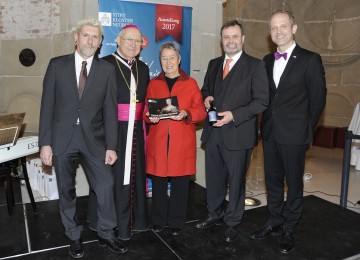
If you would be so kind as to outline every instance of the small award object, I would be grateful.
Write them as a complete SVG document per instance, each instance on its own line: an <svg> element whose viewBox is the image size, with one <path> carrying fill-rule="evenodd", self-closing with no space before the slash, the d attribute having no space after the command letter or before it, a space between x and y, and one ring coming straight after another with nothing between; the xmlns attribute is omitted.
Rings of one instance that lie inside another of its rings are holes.
<svg viewBox="0 0 360 260"><path fill-rule="evenodd" d="M161 119L169 118L169 117L173 116L178 115L180 111L179 108L177 96L170 96L172 97L160 98L148 98L149 116L150 117L157 117Z"/></svg>

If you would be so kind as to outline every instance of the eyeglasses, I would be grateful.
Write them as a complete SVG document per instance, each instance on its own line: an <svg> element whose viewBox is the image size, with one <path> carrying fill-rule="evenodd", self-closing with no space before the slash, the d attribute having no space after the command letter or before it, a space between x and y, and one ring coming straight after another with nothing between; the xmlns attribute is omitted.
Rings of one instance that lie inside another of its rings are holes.
<svg viewBox="0 0 360 260"><path fill-rule="evenodd" d="M119 37L129 44L131 44L142 45L143 41L141 40L137 40L130 38L125 38L121 36Z"/></svg>

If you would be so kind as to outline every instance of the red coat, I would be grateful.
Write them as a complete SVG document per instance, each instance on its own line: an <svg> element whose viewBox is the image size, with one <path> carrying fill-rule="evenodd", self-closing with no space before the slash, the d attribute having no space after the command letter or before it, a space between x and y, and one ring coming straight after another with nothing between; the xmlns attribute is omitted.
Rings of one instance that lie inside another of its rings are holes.
<svg viewBox="0 0 360 260"><path fill-rule="evenodd" d="M163 72L157 77L150 81L147 91L146 100L149 98L163 98L171 96L177 96L180 110L186 110L188 117L181 121L177 121L169 119L162 119L156 124L152 124L146 115L147 109L145 109L143 117L146 122L150 124L148 137L146 157L146 172L152 175L164 177L191 175L196 173L196 123L204 120L207 114L206 113L201 93L195 79L188 76L180 68L180 75L173 87L171 93L165 80L165 76ZM170 135L169 147L167 150L168 140Z"/></svg>

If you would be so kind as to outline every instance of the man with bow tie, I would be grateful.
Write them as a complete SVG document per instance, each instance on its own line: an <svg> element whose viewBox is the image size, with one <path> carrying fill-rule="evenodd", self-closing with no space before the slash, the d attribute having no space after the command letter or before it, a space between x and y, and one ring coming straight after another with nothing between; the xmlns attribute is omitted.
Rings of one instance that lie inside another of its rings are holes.
<svg viewBox="0 0 360 260"><path fill-rule="evenodd" d="M269 22L271 39L277 46L277 51L264 56L268 74L270 90L270 105L263 115L261 125L261 131L263 142L265 180L267 192L267 200L269 216L264 227L250 234L252 239L263 239L270 235L283 234L280 243L280 252L286 254L294 250L294 234L303 210L303 176L305 165L305 155L311 144L314 132L326 103L326 86L324 69L320 55L302 48L293 40L297 29L294 16L289 11L276 11L271 16ZM286 180L287 190L286 202L284 202L284 179Z"/></svg>

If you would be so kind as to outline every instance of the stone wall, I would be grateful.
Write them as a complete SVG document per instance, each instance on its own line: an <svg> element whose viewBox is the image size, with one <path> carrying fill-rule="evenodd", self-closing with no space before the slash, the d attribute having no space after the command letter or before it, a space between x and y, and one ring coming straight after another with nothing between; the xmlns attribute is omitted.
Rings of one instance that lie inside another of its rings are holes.
<svg viewBox="0 0 360 260"><path fill-rule="evenodd" d="M26 112L25 120L26 126L24 131L28 134L34 134L38 133L39 116L43 79L49 60L53 57L73 52L74 48L72 31L78 20L88 17L98 17L98 1L90 0L1 0L0 7L0 113ZM133 0L133 2L144 2L188 6L192 7L192 31L191 76L195 78L201 87L204 78L209 60L221 54L219 33L223 18L222 13L224 0L206 0L206 5L204 0ZM198 172L196 180L201 185L205 186L204 152L200 147L201 128L197 132L197 152L198 156L197 165ZM22 65L19 60L19 55L22 50L27 48L32 49L36 56L35 64L28 67ZM79 195L87 195L88 186L84 184L76 188ZM83 171L80 170L79 178L83 178ZM78 183L87 183L80 180Z"/></svg>
<svg viewBox="0 0 360 260"><path fill-rule="evenodd" d="M72 52L74 48L71 31L79 18L97 14L97 5L91 4L95 1L65 0L37 0L32 1L24 0L1 0L0 5L0 92L0 113L26 112L25 121L26 125L25 132L30 133L38 133L39 115L43 78L50 58L59 55ZM27 48L33 50L36 56L35 63L31 66L27 67L22 65L19 60L19 55L22 50Z"/></svg>
<svg viewBox="0 0 360 260"><path fill-rule="evenodd" d="M97 17L98 9L98 1L90 0L1 0L0 7L0 113L26 112L25 121L26 125L25 132L38 133L39 113L43 78L50 58L75 51L71 32L78 20L87 17ZM210 59L220 54L218 31L222 23L222 5L225 0L211 0L204 6L204 0L188 0L146 1L136 0L132 2L147 2L188 6L193 7L192 22L192 40L191 75L198 80L198 84L201 86L206 70L207 64ZM32 49L37 57L33 66L25 67L19 61L19 53L26 48Z"/></svg>
<svg viewBox="0 0 360 260"><path fill-rule="evenodd" d="M243 22L246 31L245 48L246 52L259 58L276 48L271 42L269 35L267 21L272 12L279 9L290 10L295 16L298 28L295 38L296 42L302 47L319 53L322 57L326 73L327 87L328 87L327 104L320 124L343 127L349 125L355 105L360 101L360 35L359 31L360 25L360 1L356 0L255 0L248 1L243 0L228 0L224 4L223 21L237 19Z"/></svg>
<svg viewBox="0 0 360 260"><path fill-rule="evenodd" d="M208 61L221 54L219 39L219 31L223 21L238 19L244 23L246 32L245 50L250 54L260 58L274 48L268 33L267 20L272 11L279 9L287 9L292 11L297 19L298 29L296 36L297 43L303 47L320 53L323 59L326 72L328 90L327 103L321 124L343 127L348 125L355 105L360 99L360 78L358 74L360 67L360 35L358 31L360 23L360 1L356 0L254 0L250 1L240 0L207 0L204 6L204 0L173 0L163 1L152 0L153 3L171 4L189 6L193 8L191 75L202 85ZM72 52L74 48L72 38L71 31L79 19L90 16L97 16L98 7L97 1L87 0L20 0L16 1L8 0L1 0L0 6L0 113L27 112L25 119L27 132L37 132L43 76L50 58L59 55ZM19 63L19 53L26 48L30 48L35 52L36 61L33 66L25 67Z"/></svg>

